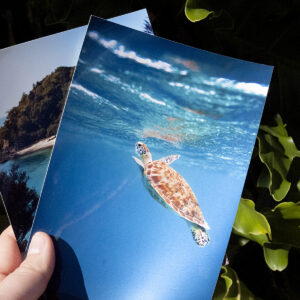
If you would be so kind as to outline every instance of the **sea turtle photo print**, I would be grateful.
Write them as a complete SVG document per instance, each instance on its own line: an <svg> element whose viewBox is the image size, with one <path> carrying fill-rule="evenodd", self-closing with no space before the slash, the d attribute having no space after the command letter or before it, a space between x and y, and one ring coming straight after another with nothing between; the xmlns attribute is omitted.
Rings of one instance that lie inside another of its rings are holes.
<svg viewBox="0 0 300 300"><path fill-rule="evenodd" d="M197 199L192 190L184 178L169 165L177 159L179 158L179 155L172 155L153 161L152 160L152 156L147 146L141 142L137 142L135 146L136 153L140 156L140 160L134 156L133 157L136 163L142 167L143 182L150 195L162 205L169 210L173 212L186 221L192 232L193 237L198 246L204 247L210 240L206 230L210 229L204 218L198 203Z"/></svg>

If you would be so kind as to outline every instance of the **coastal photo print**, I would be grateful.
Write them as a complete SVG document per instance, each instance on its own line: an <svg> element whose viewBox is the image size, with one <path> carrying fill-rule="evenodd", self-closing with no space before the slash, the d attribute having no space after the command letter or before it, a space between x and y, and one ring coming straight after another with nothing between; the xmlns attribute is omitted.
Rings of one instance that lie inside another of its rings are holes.
<svg viewBox="0 0 300 300"><path fill-rule="evenodd" d="M43 230L55 236L57 256L61 262L54 275L56 294L73 297L81 293L82 288L74 287L72 261L68 260L70 249L81 272L84 284L84 293L90 299L211 299L231 231L258 128L272 71L272 67L234 59L199 50L123 27L92 16L70 89L32 232Z"/></svg>
<svg viewBox="0 0 300 300"><path fill-rule="evenodd" d="M3 195L5 205L7 213L14 230L20 249L25 250L36 209L38 203L56 136L61 116L74 70L86 32L87 26L78 28L4 49L0 50L0 90L5 101L1 102L0 113L0 191ZM145 9L110 19L112 21L142 31L150 33L151 26L148 19L147 11Z"/></svg>

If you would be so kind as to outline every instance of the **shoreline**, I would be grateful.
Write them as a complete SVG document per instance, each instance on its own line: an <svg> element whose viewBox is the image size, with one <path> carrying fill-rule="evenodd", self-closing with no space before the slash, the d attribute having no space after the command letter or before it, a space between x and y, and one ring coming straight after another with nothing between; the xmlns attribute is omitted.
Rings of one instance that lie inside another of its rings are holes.
<svg viewBox="0 0 300 300"><path fill-rule="evenodd" d="M56 139L56 135L49 137L41 140L23 149L12 153L8 153L7 155L4 159L0 160L0 164L5 163L5 162L14 158L20 156L26 155L37 151L42 150L53 147L55 143Z"/></svg>
<svg viewBox="0 0 300 300"><path fill-rule="evenodd" d="M21 156L35 152L41 150L49 148L54 146L56 140L56 136L51 136L36 143L30 146L16 152L15 155L16 156Z"/></svg>

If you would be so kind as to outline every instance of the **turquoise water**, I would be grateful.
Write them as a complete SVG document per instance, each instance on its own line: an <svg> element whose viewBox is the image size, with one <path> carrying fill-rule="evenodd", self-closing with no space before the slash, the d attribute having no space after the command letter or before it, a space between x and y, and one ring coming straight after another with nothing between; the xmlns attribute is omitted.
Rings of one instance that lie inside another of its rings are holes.
<svg viewBox="0 0 300 300"><path fill-rule="evenodd" d="M12 160L10 160L0 165L0 171L10 171L12 164L18 164L20 171L25 171L29 178L27 184L28 187L34 189L40 196L45 176L48 166L50 157L52 152L52 148L50 148L30 153L30 154L18 157Z"/></svg>
<svg viewBox="0 0 300 300"><path fill-rule="evenodd" d="M252 151L271 75L272 68L216 55L146 35L103 21L92 18L71 87L42 195L33 231L44 230L66 243L72 250L83 276L84 288L89 299L142 299L169 300L211 299L230 234ZM171 213L153 199L143 186L141 171L132 158L137 140L146 143L155 159L174 154L182 156L171 165L188 183L196 195L204 216L209 226L210 243L202 249L197 246L184 220ZM74 287L75 275L68 266L61 270L58 293L79 297L82 290L79 284ZM68 260L69 252L58 244L57 251L64 261Z"/></svg>
<svg viewBox="0 0 300 300"><path fill-rule="evenodd" d="M0 117L0 127L3 126L4 123L6 119L6 117Z"/></svg>

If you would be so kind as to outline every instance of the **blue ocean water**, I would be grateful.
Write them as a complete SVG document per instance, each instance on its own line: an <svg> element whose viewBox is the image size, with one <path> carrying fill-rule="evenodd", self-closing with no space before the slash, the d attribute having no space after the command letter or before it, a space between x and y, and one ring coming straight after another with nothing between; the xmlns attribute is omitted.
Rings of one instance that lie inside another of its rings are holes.
<svg viewBox="0 0 300 300"><path fill-rule="evenodd" d="M0 117L0 127L3 126L4 123L6 119L6 115L5 117Z"/></svg>
<svg viewBox="0 0 300 300"><path fill-rule="evenodd" d="M43 150L37 151L23 156L17 157L4 163L0 164L0 171L9 172L13 164L19 165L19 171L25 171L28 177L27 187L34 189L40 196L45 176L49 164L49 160L52 152L52 148L48 148Z"/></svg>
<svg viewBox="0 0 300 300"><path fill-rule="evenodd" d="M65 242L74 252L78 260L89 299L211 299L230 234L252 151L272 71L271 67L253 64L219 56L139 33L93 17L82 50L65 109L41 199L33 231L44 230ZM181 158L173 163L172 167L186 179L196 196L204 216L211 229L208 232L211 241L205 248L198 248L184 220L171 213L153 199L143 186L141 171L132 157L137 140L146 143L154 160L172 154L180 154ZM80 287L72 285L72 273L65 269L59 287L60 294L80 295ZM68 256L63 248L58 248L63 258Z"/></svg>

